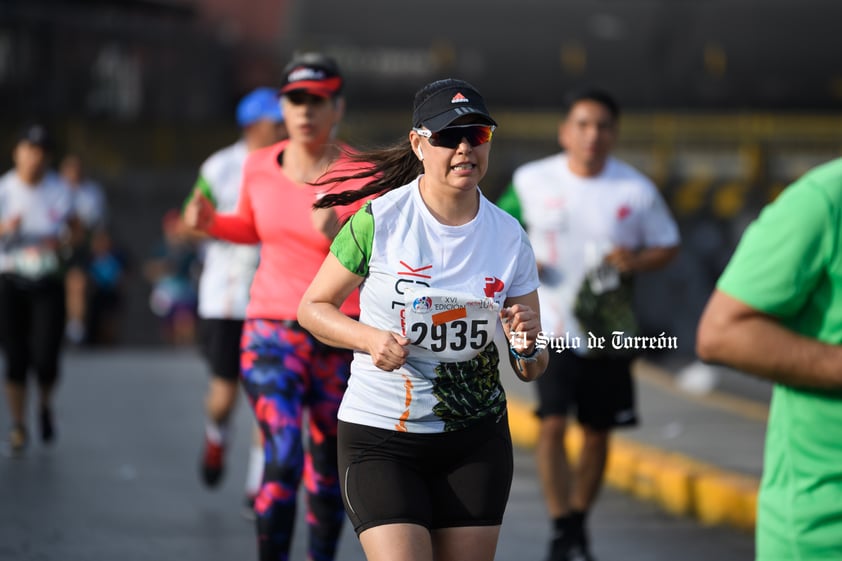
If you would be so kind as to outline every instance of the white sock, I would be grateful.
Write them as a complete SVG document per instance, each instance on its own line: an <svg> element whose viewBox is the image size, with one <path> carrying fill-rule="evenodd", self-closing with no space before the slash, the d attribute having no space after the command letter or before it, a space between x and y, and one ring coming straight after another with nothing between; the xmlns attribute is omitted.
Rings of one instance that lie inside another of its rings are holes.
<svg viewBox="0 0 842 561"><path fill-rule="evenodd" d="M260 488L262 482L264 466L264 451L262 447L253 445L250 450L245 489L247 496L256 496Z"/></svg>
<svg viewBox="0 0 842 561"><path fill-rule="evenodd" d="M220 445L224 444L226 441L227 431L227 427L214 422L209 419L206 423L206 436L209 442Z"/></svg>

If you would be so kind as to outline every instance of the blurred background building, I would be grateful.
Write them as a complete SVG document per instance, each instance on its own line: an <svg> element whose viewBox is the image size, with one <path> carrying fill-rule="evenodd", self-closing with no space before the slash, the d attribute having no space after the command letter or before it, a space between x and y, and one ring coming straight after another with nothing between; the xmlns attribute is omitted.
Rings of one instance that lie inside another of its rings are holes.
<svg viewBox="0 0 842 561"><path fill-rule="evenodd" d="M114 237L139 264L161 238L161 218L169 208L178 208L192 185L202 159L237 136L232 113L239 96L257 86L278 84L281 69L295 50L319 49L337 57L347 76L348 113L341 135L353 145L370 146L392 141L407 132L412 92L437 77L454 76L470 80L482 90L500 123L490 169L482 188L492 200L503 189L516 165L555 150L559 97L573 85L594 84L614 92L624 107L619 154L655 179L680 222L685 246L678 262L640 285L639 301L647 330L679 336L680 354L691 355L696 321L713 284L748 221L790 181L812 166L842 153L842 38L837 29L842 13L839 0L481 0L406 2L381 0L0 0L0 158L6 171L15 134L23 120L43 118L56 130L60 153L72 150L82 156L90 173L106 187ZM149 286L134 268L121 337L126 344L153 344L160 340L148 303Z"/></svg>

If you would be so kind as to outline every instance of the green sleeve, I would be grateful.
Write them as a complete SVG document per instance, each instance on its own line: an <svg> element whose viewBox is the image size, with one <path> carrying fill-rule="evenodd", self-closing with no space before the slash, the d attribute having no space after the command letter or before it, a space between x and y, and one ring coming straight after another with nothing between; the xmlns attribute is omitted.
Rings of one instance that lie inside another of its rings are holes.
<svg viewBox="0 0 842 561"><path fill-rule="evenodd" d="M719 289L757 310L782 318L791 318L798 314L823 277L835 250L834 240L833 207L825 192L809 182L800 182L792 185L762 211L760 215L746 230L735 252L717 284Z"/></svg>
<svg viewBox="0 0 842 561"><path fill-rule="evenodd" d="M211 186L203 176L199 176L196 181L193 188L188 195L182 206L182 212L187 205L192 199L194 195L197 191L201 192L212 204L216 209L217 205L217 202L214 196Z"/></svg>
<svg viewBox="0 0 842 561"><path fill-rule="evenodd" d="M525 229L526 226L523 220L522 213L522 209L517 195L515 189L514 183L510 183L506 190L502 194L497 201L496 205L517 219Z"/></svg>
<svg viewBox="0 0 842 561"><path fill-rule="evenodd" d="M331 245L330 252L351 272L360 276L367 276L372 250L374 231L374 222L369 201L348 220L334 239Z"/></svg>

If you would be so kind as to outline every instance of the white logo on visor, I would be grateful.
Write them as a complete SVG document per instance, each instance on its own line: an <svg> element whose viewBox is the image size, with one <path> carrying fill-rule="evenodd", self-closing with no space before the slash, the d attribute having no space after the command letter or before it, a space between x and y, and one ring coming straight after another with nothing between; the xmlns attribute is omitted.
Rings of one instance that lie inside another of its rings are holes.
<svg viewBox="0 0 842 561"><path fill-rule="evenodd" d="M292 82L304 80L323 80L325 76L324 72L308 67L302 67L294 70L289 74L288 81Z"/></svg>

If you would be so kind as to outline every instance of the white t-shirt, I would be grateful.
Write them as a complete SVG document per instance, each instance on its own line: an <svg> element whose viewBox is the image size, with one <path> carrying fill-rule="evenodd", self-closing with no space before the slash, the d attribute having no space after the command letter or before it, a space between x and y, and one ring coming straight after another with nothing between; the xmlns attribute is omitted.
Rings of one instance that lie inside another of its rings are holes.
<svg viewBox="0 0 842 561"><path fill-rule="evenodd" d="M513 184L522 212L521 218L527 228L537 261L543 266L539 292L543 330L557 336L581 337L582 345L575 350L580 353L587 353L586 336L573 312L576 299L583 282L613 284L612 273L600 267L605 255L615 247L634 249L676 246L680 241L677 225L657 189L649 179L629 165L615 158L609 158L602 173L595 177L581 177L570 172L566 155L561 153L528 163L518 168L513 175ZM610 337L610 333L594 335ZM597 270L605 276L596 275Z"/></svg>
<svg viewBox="0 0 842 561"><path fill-rule="evenodd" d="M60 267L55 240L65 233L68 220L72 213L72 197L69 187L56 172L47 172L40 182L33 186L24 183L14 169L0 177L0 221L5 222L17 216L22 217L18 231L4 235L0 244L0 271L17 274L33 280L60 273Z"/></svg>
<svg viewBox="0 0 842 561"><path fill-rule="evenodd" d="M86 228L91 230L105 225L106 217L106 210L105 197L101 186L97 183L87 178L77 186L71 188L73 200L74 213Z"/></svg>
<svg viewBox="0 0 842 561"><path fill-rule="evenodd" d="M537 270L529 240L517 221L488 201L479 191L479 210L475 218L462 226L446 226L437 221L423 202L417 179L370 202L345 225L330 250L351 271L366 278L360 287L361 323L407 335L413 342L407 364L397 371L385 372L374 366L369 354L355 351L349 384L338 415L343 421L399 431L430 433L458 430L488 416L503 416L507 402L498 376L499 355L492 341L499 324L498 311L508 297L524 296L538 288Z"/></svg>
<svg viewBox="0 0 842 561"><path fill-rule="evenodd" d="M249 291L259 259L259 245L240 245L214 239L205 242L203 268L199 283L199 296L198 313L202 318L244 319L249 298ZM233 212L236 207L241 187L243 167L248 154L247 148L243 140L214 153L202 164L196 186L215 205L216 211L222 213Z"/></svg>

